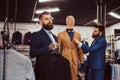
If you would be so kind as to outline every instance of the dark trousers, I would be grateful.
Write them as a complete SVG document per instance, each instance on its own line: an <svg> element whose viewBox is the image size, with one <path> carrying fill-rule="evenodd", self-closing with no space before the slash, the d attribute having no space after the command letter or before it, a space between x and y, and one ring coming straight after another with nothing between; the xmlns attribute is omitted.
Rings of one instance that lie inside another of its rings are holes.
<svg viewBox="0 0 120 80"><path fill-rule="evenodd" d="M88 76L88 80L104 80L104 69L89 69Z"/></svg>

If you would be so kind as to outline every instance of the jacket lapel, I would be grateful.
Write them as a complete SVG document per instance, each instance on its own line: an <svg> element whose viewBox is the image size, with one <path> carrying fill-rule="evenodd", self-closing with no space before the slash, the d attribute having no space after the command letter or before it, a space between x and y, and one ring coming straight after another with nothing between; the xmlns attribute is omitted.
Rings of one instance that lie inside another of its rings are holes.
<svg viewBox="0 0 120 80"><path fill-rule="evenodd" d="M97 41L98 40L104 36L101 36L96 39L94 39L91 45L92 48L94 45Z"/></svg>
<svg viewBox="0 0 120 80"><path fill-rule="evenodd" d="M76 32L74 32L74 36L73 39L76 38L77 40L77 36ZM76 46L75 45L74 41L72 39L72 47Z"/></svg>
<svg viewBox="0 0 120 80"><path fill-rule="evenodd" d="M50 42L52 42L50 38L46 32L45 32L42 28L40 32L42 32L42 36L43 34L45 38Z"/></svg>
<svg viewBox="0 0 120 80"><path fill-rule="evenodd" d="M74 34L73 39L75 38L77 38L76 32L74 32ZM72 39L72 43L73 41Z"/></svg>
<svg viewBox="0 0 120 80"><path fill-rule="evenodd" d="M66 41L67 39L67 43L71 49L71 42L72 42L66 30L63 32L63 35L66 37L64 37Z"/></svg>

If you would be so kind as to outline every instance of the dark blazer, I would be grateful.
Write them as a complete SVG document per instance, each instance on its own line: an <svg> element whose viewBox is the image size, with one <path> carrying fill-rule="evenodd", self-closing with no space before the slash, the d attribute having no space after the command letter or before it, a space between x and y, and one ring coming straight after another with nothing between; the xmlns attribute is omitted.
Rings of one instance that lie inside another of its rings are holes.
<svg viewBox="0 0 120 80"><path fill-rule="evenodd" d="M36 57L35 72L37 80L39 80L39 77L41 77L36 75L40 75L42 74L38 72L40 72L40 69L44 68L42 66L42 68L38 65L40 65L41 57L46 56L44 55L49 55L51 51L50 51L48 46L49 46L51 42L52 44L52 42L49 37L47 33L42 29L40 31L36 32L35 32L31 35L30 46L30 56L32 57ZM56 41L57 41L57 37L53 34L53 36L55 40Z"/></svg>
<svg viewBox="0 0 120 80"><path fill-rule="evenodd" d="M94 69L104 69L105 67L105 53L107 45L106 41L104 36L102 36L98 38L93 42L95 43L90 46L92 47L89 47L83 44L81 47L83 49L89 52L90 53L88 57L88 62L89 68Z"/></svg>
<svg viewBox="0 0 120 80"><path fill-rule="evenodd" d="M39 60L35 69L35 72L36 80L71 80L70 65L68 60L60 55L56 54L47 54L49 55L42 56Z"/></svg>
<svg viewBox="0 0 120 80"><path fill-rule="evenodd" d="M48 54L50 53L48 45L49 47L50 43L52 43L51 39L49 37L46 32L42 29L40 31L36 32L35 32L31 35L30 46L30 56L33 57L37 57L38 58L43 55ZM56 42L57 42L57 38L53 33L53 36Z"/></svg>

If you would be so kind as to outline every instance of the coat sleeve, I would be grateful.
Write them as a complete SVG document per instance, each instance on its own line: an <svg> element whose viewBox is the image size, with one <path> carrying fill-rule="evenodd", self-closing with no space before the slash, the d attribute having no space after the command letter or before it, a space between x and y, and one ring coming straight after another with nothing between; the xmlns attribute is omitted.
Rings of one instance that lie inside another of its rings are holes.
<svg viewBox="0 0 120 80"><path fill-rule="evenodd" d="M79 59L81 63L84 63L84 57L83 52L81 48L79 48ZM80 42L81 40L81 35L79 33L79 38L78 38Z"/></svg>
<svg viewBox="0 0 120 80"><path fill-rule="evenodd" d="M98 50L104 46L105 45L105 41L104 40L100 40L96 43L95 43L93 47L85 46L87 45L82 44L81 48L91 53L92 53Z"/></svg>
<svg viewBox="0 0 120 80"><path fill-rule="evenodd" d="M58 53L61 54L61 37L59 32L58 35Z"/></svg>

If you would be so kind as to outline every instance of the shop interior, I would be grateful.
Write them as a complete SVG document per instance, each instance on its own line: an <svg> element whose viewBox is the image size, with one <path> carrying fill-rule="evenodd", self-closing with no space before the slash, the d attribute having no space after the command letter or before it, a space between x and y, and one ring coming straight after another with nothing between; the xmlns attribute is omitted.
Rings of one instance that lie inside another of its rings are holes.
<svg viewBox="0 0 120 80"><path fill-rule="evenodd" d="M15 50L28 57L32 61L33 67L35 63L35 58L31 58L29 54L30 48L30 35L34 32L39 31L42 27L39 23L39 19L38 17L41 12L46 11L50 12L51 13L53 18L54 28L52 31L57 37L58 35L58 33L66 29L66 20L65 22L66 16L71 15L75 17L75 25L74 30L81 34L81 39L87 41L89 45L92 43L93 39L91 36L92 36L92 32L95 24L96 25L98 23L102 24L105 28L105 37L107 42L106 57L106 62L117 63L119 63L120 65L120 0L47 0L49 1L45 0L1 0L0 3L0 31L7 31L9 34L9 42L11 43ZM19 33L21 34L20 36L16 36L15 33ZM79 73L82 75L83 80L84 80L84 74ZM16 40L19 39L19 40L17 43Z"/></svg>

